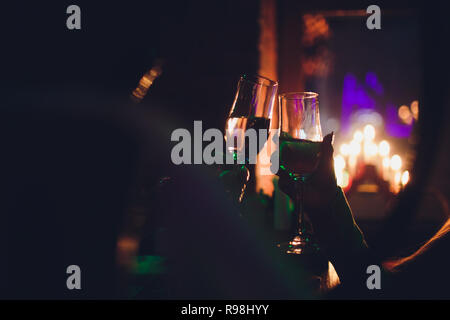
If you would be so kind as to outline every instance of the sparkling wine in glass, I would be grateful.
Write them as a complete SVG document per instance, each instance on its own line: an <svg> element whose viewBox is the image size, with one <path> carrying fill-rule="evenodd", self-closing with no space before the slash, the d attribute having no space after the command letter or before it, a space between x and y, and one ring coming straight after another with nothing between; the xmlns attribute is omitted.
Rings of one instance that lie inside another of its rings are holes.
<svg viewBox="0 0 450 320"><path fill-rule="evenodd" d="M236 95L225 125L226 152L235 161L239 164L244 165L249 169L254 172L254 167L257 155L261 150L267 140L271 121L273 109L278 87L278 83L265 77L257 75L244 75L239 79ZM247 183L244 186L239 200L241 200Z"/></svg>
<svg viewBox="0 0 450 320"><path fill-rule="evenodd" d="M301 254L313 251L316 247L312 240L310 233L305 222L303 200L305 186L305 182L318 165L322 136L320 121L318 99L318 94L313 92L293 92L279 95L279 129L280 127L279 156L280 170L282 170L291 177L296 189L295 197L294 201L295 213L298 222L296 230L290 242L279 244L283 251L292 254Z"/></svg>

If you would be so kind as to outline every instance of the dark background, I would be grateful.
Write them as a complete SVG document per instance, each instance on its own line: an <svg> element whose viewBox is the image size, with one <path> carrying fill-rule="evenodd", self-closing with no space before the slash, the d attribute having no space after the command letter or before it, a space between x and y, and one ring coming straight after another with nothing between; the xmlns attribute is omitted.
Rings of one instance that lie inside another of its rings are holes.
<svg viewBox="0 0 450 320"><path fill-rule="evenodd" d="M95 285L89 292L90 297L110 297L112 284L107 280L114 275L113 264L114 240L122 225L125 209L130 201L130 190L141 165L142 154L153 155L154 162L148 165L155 176L163 173L168 162L170 133L173 128L192 126L192 120L203 120L205 127L222 128L233 99L237 81L242 73L254 73L258 71L259 1L151 1L114 3L110 2L75 2L81 9L82 29L75 31L66 29L66 7L74 2L61 1L56 3L20 2L2 5L0 21L1 46L2 146L2 249L9 263L2 265L2 297L54 297L66 277L64 273L51 283L47 279L75 260L90 265L97 265ZM424 102L422 138L429 143L422 144L415 169L420 184L428 184L431 176L436 186L448 193L448 134L444 104L448 99L446 40L448 33L443 19L445 11L442 6L426 6L421 19L421 66L424 78L421 96ZM142 75L150 69L157 59L163 60L163 72L140 105L132 104L129 97ZM290 52L289 41L283 41L284 19L296 2L280 1L278 7L280 45L279 62ZM333 1L315 1L299 9L365 9L370 3L350 1L344 4ZM296 74L289 71L289 63L279 67L279 82L295 83ZM394 9L409 7L412 3L383 1L376 4ZM421 10L424 3L413 4ZM410 212L408 207L401 212Z"/></svg>

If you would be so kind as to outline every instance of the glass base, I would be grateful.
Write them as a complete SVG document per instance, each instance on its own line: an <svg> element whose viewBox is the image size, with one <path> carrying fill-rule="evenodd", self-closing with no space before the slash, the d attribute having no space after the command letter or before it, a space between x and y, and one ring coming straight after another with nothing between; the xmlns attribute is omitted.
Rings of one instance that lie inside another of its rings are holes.
<svg viewBox="0 0 450 320"><path fill-rule="evenodd" d="M311 234L302 232L295 236L291 241L278 244L277 246L284 252L288 254L310 254L315 253L319 251L319 247L317 243L312 238Z"/></svg>

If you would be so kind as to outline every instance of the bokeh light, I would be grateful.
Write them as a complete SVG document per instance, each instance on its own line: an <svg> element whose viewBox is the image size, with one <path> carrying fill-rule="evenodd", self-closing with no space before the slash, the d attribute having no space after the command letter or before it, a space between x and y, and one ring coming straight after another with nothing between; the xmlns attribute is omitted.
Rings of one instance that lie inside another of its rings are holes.
<svg viewBox="0 0 450 320"><path fill-rule="evenodd" d="M360 154L361 150L361 144L354 140L350 143L349 147L349 151L350 155L354 156L358 156Z"/></svg>
<svg viewBox="0 0 450 320"><path fill-rule="evenodd" d="M416 100L412 102L410 108L412 113L415 120L418 120L419 114L419 102Z"/></svg>
<svg viewBox="0 0 450 320"><path fill-rule="evenodd" d="M346 156L350 154L350 149L349 145L345 143L340 146L340 153L344 156Z"/></svg>
<svg viewBox="0 0 450 320"><path fill-rule="evenodd" d="M401 180L401 184L404 186L408 183L410 178L409 176L409 172L410 171L406 170L402 173Z"/></svg>
<svg viewBox="0 0 450 320"><path fill-rule="evenodd" d="M411 124L413 120L413 115L408 106L404 105L402 105L398 110L398 115L401 120L406 124Z"/></svg>
<svg viewBox="0 0 450 320"><path fill-rule="evenodd" d="M361 131L359 130L355 131L355 132L353 136L354 141L358 142L358 143L362 142L363 138L363 135Z"/></svg>
<svg viewBox="0 0 450 320"><path fill-rule="evenodd" d="M392 170L397 171L401 169L402 165L402 160L400 156L396 154L397 155L393 155L390 162L391 168Z"/></svg>
<svg viewBox="0 0 450 320"><path fill-rule="evenodd" d="M380 156L385 157L389 155L390 151L390 145L388 141L384 140L380 142L379 146L378 151L380 155Z"/></svg>
<svg viewBox="0 0 450 320"><path fill-rule="evenodd" d="M364 134L364 140L368 141L372 141L375 137L375 129L373 125L369 124L365 126L363 130Z"/></svg>

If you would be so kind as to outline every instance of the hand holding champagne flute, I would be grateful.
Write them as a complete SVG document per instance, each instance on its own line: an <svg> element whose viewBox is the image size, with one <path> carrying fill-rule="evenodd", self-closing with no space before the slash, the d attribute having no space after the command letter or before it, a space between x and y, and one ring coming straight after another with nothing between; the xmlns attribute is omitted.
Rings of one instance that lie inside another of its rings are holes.
<svg viewBox="0 0 450 320"><path fill-rule="evenodd" d="M287 93L279 95L279 119L280 137L279 158L280 166L279 175L287 175L291 178L296 191L292 194L298 223L295 234L290 242L279 244L279 246L282 250L291 254L301 254L310 252L316 248L306 227L304 215L304 203L303 199L305 192L305 182L318 166L320 154L322 137L320 122L318 99L318 94L313 92L296 92L294 93Z"/></svg>

